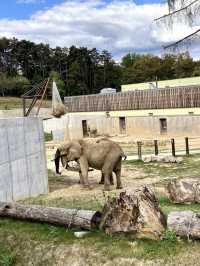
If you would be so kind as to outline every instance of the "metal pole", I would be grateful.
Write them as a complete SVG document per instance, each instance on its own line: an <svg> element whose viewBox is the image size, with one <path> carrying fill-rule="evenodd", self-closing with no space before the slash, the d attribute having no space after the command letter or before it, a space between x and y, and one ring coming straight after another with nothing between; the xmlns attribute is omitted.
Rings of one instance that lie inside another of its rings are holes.
<svg viewBox="0 0 200 266"><path fill-rule="evenodd" d="M142 148L142 142L140 141L137 142L138 150L138 160L142 160L142 151L141 146Z"/></svg>
<svg viewBox="0 0 200 266"><path fill-rule="evenodd" d="M158 140L154 140L155 154L157 156L159 152L158 149Z"/></svg>
<svg viewBox="0 0 200 266"><path fill-rule="evenodd" d="M174 156L176 156L175 147L175 140L173 139L171 139L172 151L172 156L176 157Z"/></svg>
<svg viewBox="0 0 200 266"><path fill-rule="evenodd" d="M189 156L189 138L187 137L185 137L186 153L186 155Z"/></svg>

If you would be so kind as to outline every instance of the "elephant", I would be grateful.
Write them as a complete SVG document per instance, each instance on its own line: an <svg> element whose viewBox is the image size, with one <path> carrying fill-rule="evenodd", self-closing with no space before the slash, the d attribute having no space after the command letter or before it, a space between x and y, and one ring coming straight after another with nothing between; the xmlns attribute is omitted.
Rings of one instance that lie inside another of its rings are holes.
<svg viewBox="0 0 200 266"><path fill-rule="evenodd" d="M101 139L94 143L88 142L85 140L69 141L62 144L57 148L55 155L55 161L56 173L59 173L59 164L61 160L63 166L67 165L68 162L72 161L76 161L79 163L81 171L80 176L80 183L89 188L88 175L88 171L89 167L99 170L101 170L102 174L102 178L104 178L104 190L110 190L110 181L113 171L116 175L117 185L117 189L122 189L121 176L121 162L123 157L127 158L126 157L123 151L119 145L113 141L103 138L105 139Z"/></svg>

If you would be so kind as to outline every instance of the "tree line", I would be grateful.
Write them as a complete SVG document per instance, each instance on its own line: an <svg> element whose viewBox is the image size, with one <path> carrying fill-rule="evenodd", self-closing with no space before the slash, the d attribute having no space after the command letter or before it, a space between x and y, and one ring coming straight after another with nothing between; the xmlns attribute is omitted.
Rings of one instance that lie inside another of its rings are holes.
<svg viewBox="0 0 200 266"><path fill-rule="evenodd" d="M26 91L30 89L31 85L39 83L46 78L50 76L56 80L61 96L92 94L99 93L102 88L110 87L115 88L119 91L121 84L135 83L169 79L188 77L195 76L200 76L200 60L196 61L187 53L177 54L179 55L166 54L161 57L149 54L143 54L129 53L123 57L121 63L117 63L109 52L105 50L100 52L96 48L90 49L83 47L78 48L74 46L69 48L63 47L52 48L47 44L40 43L40 44L24 40L1 38L0 41L0 95L19 96Z"/></svg>

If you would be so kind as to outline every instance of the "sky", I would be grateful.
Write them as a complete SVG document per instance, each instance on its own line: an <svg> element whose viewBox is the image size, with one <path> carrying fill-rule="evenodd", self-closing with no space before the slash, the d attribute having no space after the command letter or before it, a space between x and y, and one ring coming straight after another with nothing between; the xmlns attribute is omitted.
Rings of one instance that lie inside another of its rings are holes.
<svg viewBox="0 0 200 266"><path fill-rule="evenodd" d="M39 43L49 43L51 47L62 46L68 47L72 45L81 46L85 46L89 48L95 47L100 50L105 49L112 53L115 59L120 60L122 56L130 52L161 54L163 51L161 46L177 40L192 32L192 29L185 25L177 24L173 32L162 25L156 25L153 21L155 18L163 15L167 12L167 7L164 0L63 0L0 0L0 37L16 38L30 40Z"/></svg>

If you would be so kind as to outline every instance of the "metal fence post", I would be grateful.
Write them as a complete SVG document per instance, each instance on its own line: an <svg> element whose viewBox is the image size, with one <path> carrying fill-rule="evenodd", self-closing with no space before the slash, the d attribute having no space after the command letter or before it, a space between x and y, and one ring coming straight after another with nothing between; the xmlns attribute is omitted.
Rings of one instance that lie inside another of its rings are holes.
<svg viewBox="0 0 200 266"><path fill-rule="evenodd" d="M175 147L175 140L173 139L171 139L172 151L172 156L176 157L174 156L176 156Z"/></svg>
<svg viewBox="0 0 200 266"><path fill-rule="evenodd" d="M185 137L186 153L186 155L189 156L189 138L187 137Z"/></svg>
<svg viewBox="0 0 200 266"><path fill-rule="evenodd" d="M154 140L155 154L157 156L159 152L158 149L158 140Z"/></svg>
<svg viewBox="0 0 200 266"><path fill-rule="evenodd" d="M142 160L142 147L141 149L142 145L142 142L140 141L137 142L138 150L138 159L141 160Z"/></svg>

